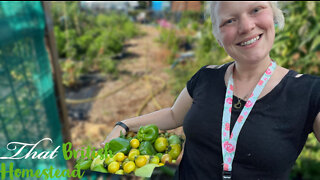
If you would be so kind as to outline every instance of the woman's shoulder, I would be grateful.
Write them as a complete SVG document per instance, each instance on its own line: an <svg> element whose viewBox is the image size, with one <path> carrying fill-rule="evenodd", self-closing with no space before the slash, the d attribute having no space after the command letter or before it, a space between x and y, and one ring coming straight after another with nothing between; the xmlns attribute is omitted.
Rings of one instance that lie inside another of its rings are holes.
<svg viewBox="0 0 320 180"><path fill-rule="evenodd" d="M227 63L218 65L207 65L202 67L199 71L214 72L225 72L230 64L232 64L232 62Z"/></svg>
<svg viewBox="0 0 320 180"><path fill-rule="evenodd" d="M223 65L210 65L206 66L206 68L211 69L219 69L225 65L226 64L221 64Z"/></svg>
<svg viewBox="0 0 320 180"><path fill-rule="evenodd" d="M298 90L299 88L299 91L304 90L308 91L307 90L307 89L311 90L311 92L318 94L320 94L320 76L316 75L306 74L300 73L294 70L289 70L288 74L287 72L288 84L289 85L288 87L294 86L295 87L300 87L296 89Z"/></svg>

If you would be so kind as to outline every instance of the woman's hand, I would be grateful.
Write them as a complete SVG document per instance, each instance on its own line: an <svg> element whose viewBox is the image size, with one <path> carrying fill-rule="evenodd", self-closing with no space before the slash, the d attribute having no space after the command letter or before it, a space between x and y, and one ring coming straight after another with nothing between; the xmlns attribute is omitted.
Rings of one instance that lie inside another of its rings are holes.
<svg viewBox="0 0 320 180"><path fill-rule="evenodd" d="M111 141L111 140L120 136L120 132L122 131L122 134L125 135L126 133L125 129L123 127L119 126L115 126L108 136L106 138L100 145L103 149L106 143Z"/></svg>

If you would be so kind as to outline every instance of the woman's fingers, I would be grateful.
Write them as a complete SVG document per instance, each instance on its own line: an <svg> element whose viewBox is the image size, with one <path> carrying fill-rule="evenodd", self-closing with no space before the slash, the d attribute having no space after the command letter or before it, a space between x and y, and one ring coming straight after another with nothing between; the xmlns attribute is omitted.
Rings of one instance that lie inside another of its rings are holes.
<svg viewBox="0 0 320 180"><path fill-rule="evenodd" d="M119 137L120 135L120 131L124 129L123 128L118 126L116 126L110 133L102 143L100 143L100 145L103 149L105 145L105 144L115 138Z"/></svg>

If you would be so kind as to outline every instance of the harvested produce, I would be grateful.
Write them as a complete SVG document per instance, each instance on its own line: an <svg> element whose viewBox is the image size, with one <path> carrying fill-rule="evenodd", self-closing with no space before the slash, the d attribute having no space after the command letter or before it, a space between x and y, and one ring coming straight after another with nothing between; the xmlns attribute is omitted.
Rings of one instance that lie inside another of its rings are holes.
<svg viewBox="0 0 320 180"><path fill-rule="evenodd" d="M87 170L96 171L104 173L111 173L120 175L133 174L137 176L148 177L152 175L154 168L162 166L166 163L170 163L175 162L182 150L182 144L184 140L179 136L171 133L163 132L159 133L157 125L149 125L140 127L138 133L128 132L126 136L121 134L120 137L112 139L109 143L106 143L105 148L92 153L95 155L88 159L78 159L75 168L82 170Z"/></svg>

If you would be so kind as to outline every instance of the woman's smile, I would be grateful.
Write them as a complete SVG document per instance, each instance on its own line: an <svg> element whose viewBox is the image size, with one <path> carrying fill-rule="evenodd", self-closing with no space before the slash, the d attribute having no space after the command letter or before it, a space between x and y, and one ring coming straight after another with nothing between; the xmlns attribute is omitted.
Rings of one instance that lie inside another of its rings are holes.
<svg viewBox="0 0 320 180"><path fill-rule="evenodd" d="M236 44L238 46L242 48L243 49L248 49L254 47L256 47L259 43L263 35L264 34L258 34L260 35L256 35L250 38L247 38L247 39L240 42Z"/></svg>

